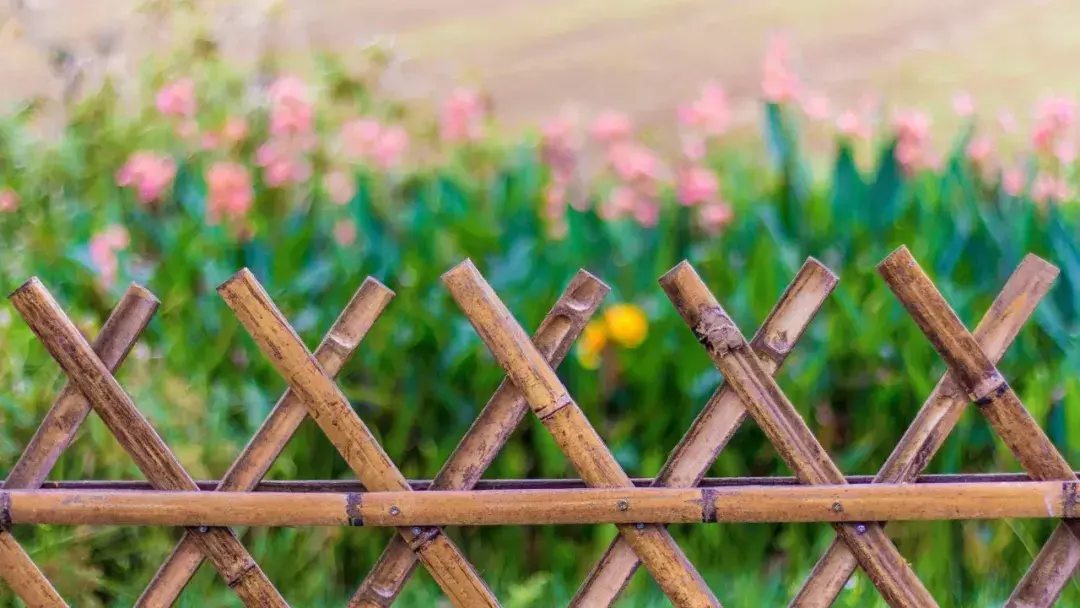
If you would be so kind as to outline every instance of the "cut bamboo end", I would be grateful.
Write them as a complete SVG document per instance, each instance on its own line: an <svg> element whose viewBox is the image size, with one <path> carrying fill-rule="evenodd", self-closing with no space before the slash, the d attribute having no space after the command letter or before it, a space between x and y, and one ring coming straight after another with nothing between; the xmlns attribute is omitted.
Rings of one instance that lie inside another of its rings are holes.
<svg viewBox="0 0 1080 608"><path fill-rule="evenodd" d="M37 276L32 276L8 295L8 300L13 300L21 295L33 292L43 288L43 284Z"/></svg>
<svg viewBox="0 0 1080 608"><path fill-rule="evenodd" d="M125 293L125 297L132 297L152 304L156 307L160 305L160 301L155 294L145 287L132 281Z"/></svg>

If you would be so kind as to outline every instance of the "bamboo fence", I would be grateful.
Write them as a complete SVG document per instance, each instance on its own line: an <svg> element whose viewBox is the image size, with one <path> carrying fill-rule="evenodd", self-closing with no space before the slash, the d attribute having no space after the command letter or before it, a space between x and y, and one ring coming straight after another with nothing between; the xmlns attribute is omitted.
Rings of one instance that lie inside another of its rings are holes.
<svg viewBox="0 0 1080 608"><path fill-rule="evenodd" d="M612 606L642 563L675 606L720 606L720 601L666 530L666 524L728 522L829 522L837 536L792 601L791 606L831 606L856 568L861 568L891 606L937 606L884 530L888 521L1005 518L1053 518L1063 520L1012 593L1008 606L1052 606L1080 563L1077 477L995 366L1054 282L1058 269L1034 256L1025 257L973 333L966 329L906 248L901 247L878 265L880 275L949 367L878 475L844 477L773 378L835 286L838 278L817 260L807 260L754 337L748 340L686 261L660 278L660 286L724 378L655 478L629 478L554 372L609 292L607 286L584 270L575 275L531 339L468 259L443 275L444 285L507 375L438 475L432 480L406 480L333 381L394 295L375 279L367 278L312 354L253 275L244 268L219 288L219 294L289 386L265 421L221 480L193 481L113 376L158 308L158 300L146 289L132 284L92 343L85 339L42 283L34 277L9 296L11 302L69 379L0 489L0 576L28 606L67 606L10 532L13 524L180 526L185 535L137 601L138 606L172 606L206 557L246 607L288 605L230 528L240 526L385 526L398 531L348 604L357 607L391 606L417 566L426 568L454 606L499 606L498 598L442 528L448 526L572 524L616 524L619 533L570 603L579 607ZM1027 474L921 475L971 401L1013 453ZM146 481L45 481L90 411L95 411L145 476ZM480 480L485 470L531 411L581 477L570 480ZM263 481L264 475L308 415L317 423L356 475L357 481ZM747 416L761 428L795 475L787 478L704 478L717 456Z"/></svg>

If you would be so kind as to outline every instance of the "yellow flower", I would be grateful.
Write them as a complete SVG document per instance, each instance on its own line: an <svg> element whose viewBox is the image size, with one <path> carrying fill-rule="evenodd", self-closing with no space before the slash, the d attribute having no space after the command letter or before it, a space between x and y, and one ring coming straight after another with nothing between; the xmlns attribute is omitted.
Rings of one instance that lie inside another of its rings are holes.
<svg viewBox="0 0 1080 608"><path fill-rule="evenodd" d="M616 304L606 309L603 317L609 335L613 341L626 348L636 348L645 340L648 330L648 321L642 309L632 304Z"/></svg>
<svg viewBox="0 0 1080 608"><path fill-rule="evenodd" d="M600 363L600 356L607 343L607 329L602 319L589 322L584 329L576 351L577 358L582 367L592 370L598 368Z"/></svg>

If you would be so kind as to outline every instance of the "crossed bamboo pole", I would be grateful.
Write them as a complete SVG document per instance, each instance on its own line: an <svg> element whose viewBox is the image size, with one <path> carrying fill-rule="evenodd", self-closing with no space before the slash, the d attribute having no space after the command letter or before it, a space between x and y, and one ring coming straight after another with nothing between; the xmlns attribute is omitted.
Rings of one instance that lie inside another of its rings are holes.
<svg viewBox="0 0 1080 608"><path fill-rule="evenodd" d="M62 310L43 284L34 277L8 297L29 326L67 375L72 384L83 394L113 435L129 454L143 474L159 490L198 492L198 487L121 387L106 365ZM193 529L188 530L228 584L247 606L288 606L285 601L233 533L226 528Z"/></svg>

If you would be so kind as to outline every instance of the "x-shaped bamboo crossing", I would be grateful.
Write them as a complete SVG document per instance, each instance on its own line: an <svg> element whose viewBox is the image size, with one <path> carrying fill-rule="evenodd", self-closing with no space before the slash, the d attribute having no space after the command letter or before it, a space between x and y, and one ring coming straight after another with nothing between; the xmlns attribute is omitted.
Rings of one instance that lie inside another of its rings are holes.
<svg viewBox="0 0 1080 608"><path fill-rule="evenodd" d="M685 261L660 279L661 286L725 378L667 461L654 487L694 488L749 412L803 484L840 485L847 482L773 378L837 281L830 271L811 258L804 265L750 343ZM1027 256L972 335L967 331L905 248L900 248L878 266L883 278L949 367L874 483L913 482L950 432L969 401L974 401L1032 478L1076 484L1074 474L994 366L1052 284L1058 270L1034 256ZM631 482L554 372L609 290L601 281L581 270L530 339L468 259L442 278L451 294L507 376L431 485L430 491L471 490L531 408L590 488L631 488ZM305 417L311 415L369 492L412 490L333 381L394 294L369 277L312 355L253 276L245 269L218 288L221 295L290 387L220 483L216 491L249 492L255 488ZM112 376L156 310L158 301L144 288L131 286L91 347L41 284L34 278L10 296L12 302L70 379L5 483L4 490L38 489L90 410L97 412L156 490L200 491ZM642 562L676 606L720 606L718 600L661 524L618 524L619 535L575 596L572 606L610 606ZM862 567L890 606L935 606L935 602L877 522L833 524L838 536L795 598L792 606L830 606L856 567ZM420 561L456 606L498 606L497 599L457 547L436 527L401 527L351 601L349 606L390 606ZM287 605L230 529L190 528L139 600L138 606L171 606L206 556L247 606ZM1050 606L1080 562L1080 523L1067 518L1053 535L1009 600L1009 606ZM0 521L0 574L29 606L64 606L64 602ZM619 501L618 509L633 512L633 498Z"/></svg>

